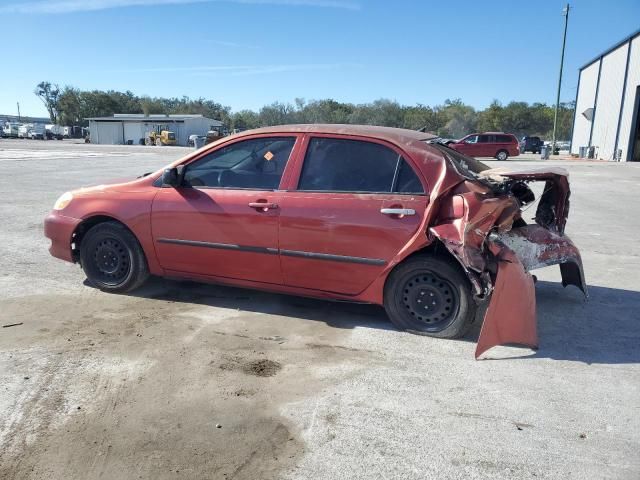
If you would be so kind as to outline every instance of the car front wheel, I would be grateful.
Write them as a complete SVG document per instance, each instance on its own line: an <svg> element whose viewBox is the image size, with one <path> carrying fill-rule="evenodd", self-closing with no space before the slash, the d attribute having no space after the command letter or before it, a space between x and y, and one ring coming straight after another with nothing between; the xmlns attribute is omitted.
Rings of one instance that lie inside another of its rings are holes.
<svg viewBox="0 0 640 480"><path fill-rule="evenodd" d="M500 161L504 161L507 160L508 156L508 152L504 150L500 150L496 155L496 159Z"/></svg>
<svg viewBox="0 0 640 480"><path fill-rule="evenodd" d="M398 266L390 275L385 286L384 295L384 307L390 319L398 328L412 333L442 338L458 338L464 336L471 326L475 317L476 307L468 280L452 262L442 258L425 255L420 255L409 259Z"/></svg>
<svg viewBox="0 0 640 480"><path fill-rule="evenodd" d="M80 245L80 259L81 265L90 282L102 290L117 293L130 291L142 285L149 276L148 268L145 255L135 236L123 225L117 222L105 222L94 226L85 234Z"/></svg>

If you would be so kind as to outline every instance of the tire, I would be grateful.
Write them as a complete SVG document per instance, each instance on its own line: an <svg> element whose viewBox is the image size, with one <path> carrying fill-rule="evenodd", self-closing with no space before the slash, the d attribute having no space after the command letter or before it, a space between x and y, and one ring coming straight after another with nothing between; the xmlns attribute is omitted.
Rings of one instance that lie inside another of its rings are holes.
<svg viewBox="0 0 640 480"><path fill-rule="evenodd" d="M505 150L501 150L497 152L495 158L500 161L505 161L508 159L509 155L507 151Z"/></svg>
<svg viewBox="0 0 640 480"><path fill-rule="evenodd" d="M411 258L402 263L393 270L387 280L384 292L384 307L392 323L400 329L416 334L442 338L460 338L467 333L474 320L477 307L472 295L470 283L453 260L427 255L420 255ZM432 301L432 305L426 305L425 297ZM426 311L430 306L433 310L423 313L423 306Z"/></svg>
<svg viewBox="0 0 640 480"><path fill-rule="evenodd" d="M80 247L80 263L89 281L98 288L104 291L116 293L129 292L141 286L149 276L147 261L143 251L135 236L123 225L117 222L105 222L93 226L83 237Z"/></svg>

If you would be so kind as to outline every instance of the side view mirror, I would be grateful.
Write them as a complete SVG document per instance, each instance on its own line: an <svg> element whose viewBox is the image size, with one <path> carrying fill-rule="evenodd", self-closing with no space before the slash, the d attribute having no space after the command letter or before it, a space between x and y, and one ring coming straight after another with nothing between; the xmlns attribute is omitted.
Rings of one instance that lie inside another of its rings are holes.
<svg viewBox="0 0 640 480"><path fill-rule="evenodd" d="M167 168L163 171L162 178L162 186L169 186L175 188L179 187L181 184L184 170L184 166L177 166L179 167Z"/></svg>

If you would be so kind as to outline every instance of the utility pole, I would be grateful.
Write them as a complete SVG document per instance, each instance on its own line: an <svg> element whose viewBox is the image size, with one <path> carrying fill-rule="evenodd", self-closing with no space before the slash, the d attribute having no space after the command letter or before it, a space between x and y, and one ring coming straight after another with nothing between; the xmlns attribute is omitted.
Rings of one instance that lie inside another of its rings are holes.
<svg viewBox="0 0 640 480"><path fill-rule="evenodd" d="M21 122L20 106L18 101L17 103L18 117L18 121Z"/></svg>
<svg viewBox="0 0 640 480"><path fill-rule="evenodd" d="M556 143L556 139L557 123L561 89L562 78L564 58L568 22L570 6L568 2L562 13L565 18L564 31L563 37L561 58L559 75L556 102L554 116L553 132L552 141L552 147L551 154L554 154L555 150Z"/></svg>

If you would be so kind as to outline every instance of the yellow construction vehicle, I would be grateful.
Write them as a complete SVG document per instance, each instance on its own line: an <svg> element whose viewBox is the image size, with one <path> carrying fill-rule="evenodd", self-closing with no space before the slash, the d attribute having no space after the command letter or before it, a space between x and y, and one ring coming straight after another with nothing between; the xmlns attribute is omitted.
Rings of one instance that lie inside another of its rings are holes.
<svg viewBox="0 0 640 480"><path fill-rule="evenodd" d="M223 126L211 126L211 129L207 132L205 144L212 143L229 134L227 129Z"/></svg>
<svg viewBox="0 0 640 480"><path fill-rule="evenodd" d="M156 126L155 130L148 132L145 141L146 145L154 145L158 146L169 145L176 145L176 137L174 132L168 130L167 126L162 126L158 125L160 126Z"/></svg>

